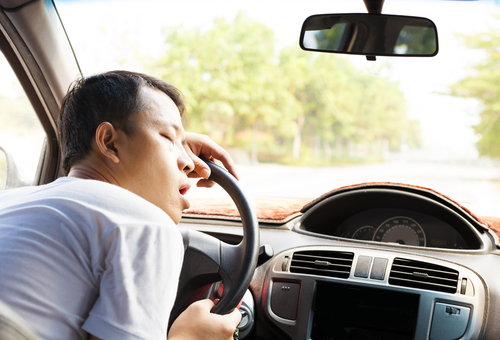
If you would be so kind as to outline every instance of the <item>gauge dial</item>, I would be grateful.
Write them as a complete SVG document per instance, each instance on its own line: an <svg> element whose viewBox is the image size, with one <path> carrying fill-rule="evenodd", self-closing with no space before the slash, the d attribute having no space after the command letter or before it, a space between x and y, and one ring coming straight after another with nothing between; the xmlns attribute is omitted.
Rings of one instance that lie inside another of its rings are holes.
<svg viewBox="0 0 500 340"><path fill-rule="evenodd" d="M370 225L364 225L366 226L362 226L353 232L352 239L367 240L372 240L374 235L375 227Z"/></svg>
<svg viewBox="0 0 500 340"><path fill-rule="evenodd" d="M421 226L413 219L403 216L397 216L389 219L383 222L376 230L373 236L373 241L383 242L425 247L426 243L426 236Z"/></svg>

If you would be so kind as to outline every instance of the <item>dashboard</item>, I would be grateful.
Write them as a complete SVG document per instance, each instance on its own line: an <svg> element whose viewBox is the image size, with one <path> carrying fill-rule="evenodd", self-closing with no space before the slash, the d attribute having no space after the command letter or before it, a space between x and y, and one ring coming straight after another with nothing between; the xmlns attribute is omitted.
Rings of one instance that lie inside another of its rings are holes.
<svg viewBox="0 0 500 340"><path fill-rule="evenodd" d="M245 339L302 339L319 340L336 339L355 340L428 339L436 340L455 339L498 339L500 325L496 321L500 316L500 288L498 284L498 272L491 269L500 267L500 255L494 236L470 213L445 197L424 189L405 186L375 184L355 186L334 191L319 198L303 208L300 216L281 224L260 223L261 256L248 292L254 303L241 305L245 307ZM242 228L234 221L203 223L199 220L187 220L196 228L228 242L239 243Z"/></svg>
<svg viewBox="0 0 500 340"><path fill-rule="evenodd" d="M302 242L308 246L291 247L276 255L265 271L262 306L268 318L290 339L324 340L329 339L478 339L489 307L488 288L483 277L463 264L471 260L470 254L486 255L488 239L468 213L444 197L421 189L388 185L367 185L333 192L322 197L303 209L304 214L292 223L291 230L307 238Z"/></svg>

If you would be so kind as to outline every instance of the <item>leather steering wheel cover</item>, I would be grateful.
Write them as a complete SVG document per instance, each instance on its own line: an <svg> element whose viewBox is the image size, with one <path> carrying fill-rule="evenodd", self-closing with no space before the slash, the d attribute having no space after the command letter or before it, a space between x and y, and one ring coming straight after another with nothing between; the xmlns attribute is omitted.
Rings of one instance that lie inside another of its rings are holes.
<svg viewBox="0 0 500 340"><path fill-rule="evenodd" d="M210 161L204 160L211 170L210 179L219 184L232 198L240 214L243 228L243 237L240 243L236 245L227 244L214 237L191 228L183 228L181 224L179 228L183 238L184 246L184 261L180 275L176 299L170 315L170 326L190 303L202 297L197 297L198 289L221 280L224 284L224 291L217 305L212 309L212 313L226 314L234 310L242 299L252 279L257 263L260 243L259 238L259 224L253 208L242 189L234 177L223 168Z"/></svg>
<svg viewBox="0 0 500 340"><path fill-rule="evenodd" d="M259 238L259 227L257 217L253 207L248 200L242 189L232 175L228 173L225 169L212 162L205 160L211 171L210 179L213 180L223 188L230 196L233 200L238 210L241 217L243 229L243 240L236 246L231 246L222 242L220 272L224 285L224 291L222 297L212 311L213 313L222 314L226 314L232 311L239 303L243 297L249 285L256 267L260 243ZM241 260L236 264L235 258L239 258ZM232 248L234 251L227 251Z"/></svg>

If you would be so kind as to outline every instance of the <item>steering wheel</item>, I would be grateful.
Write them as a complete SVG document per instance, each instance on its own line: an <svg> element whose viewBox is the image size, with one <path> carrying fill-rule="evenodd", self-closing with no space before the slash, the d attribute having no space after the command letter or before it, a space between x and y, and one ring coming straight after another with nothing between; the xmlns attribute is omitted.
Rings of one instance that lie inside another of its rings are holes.
<svg viewBox="0 0 500 340"><path fill-rule="evenodd" d="M256 215L244 193L232 175L223 168L210 161L204 160L211 169L210 179L219 184L230 196L234 202L240 214L243 227L243 238L239 244L233 245L226 243L206 234L190 229L181 229L185 249L184 260L180 276L176 301L172 310L170 319L172 323L183 310L187 307L186 303L195 291L204 286L222 280L224 287L222 295L219 301L212 310L213 313L226 314L234 310L242 299L249 285L256 267L260 245L259 238L259 227Z"/></svg>

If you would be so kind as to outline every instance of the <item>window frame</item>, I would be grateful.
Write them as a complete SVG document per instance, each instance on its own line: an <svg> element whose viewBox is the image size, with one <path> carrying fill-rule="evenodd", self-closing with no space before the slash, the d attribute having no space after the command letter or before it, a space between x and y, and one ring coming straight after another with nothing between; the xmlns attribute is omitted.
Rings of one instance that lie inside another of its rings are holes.
<svg viewBox="0 0 500 340"><path fill-rule="evenodd" d="M77 62L60 20L53 20L58 17L56 8L52 1L37 1L24 4L14 8L3 8L0 1L0 49L15 74L35 112L46 135L46 140L40 154L36 173L33 179L32 185L39 185L48 183L60 176L60 151L58 140L56 124L61 104L67 88L80 72ZM57 48L52 55L62 55L58 63L52 60L46 53L48 49L43 42L47 41ZM40 29L35 31L32 26L27 28L22 25L29 21L36 22ZM67 55L73 56L72 60ZM74 78L68 75L72 73Z"/></svg>

